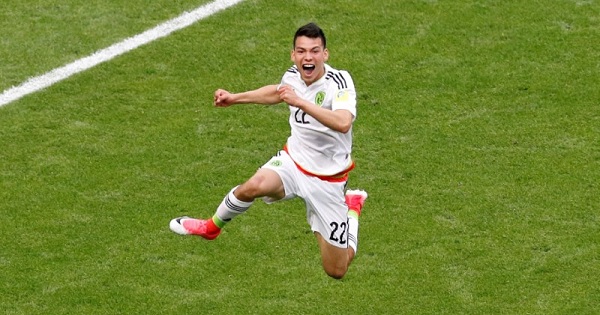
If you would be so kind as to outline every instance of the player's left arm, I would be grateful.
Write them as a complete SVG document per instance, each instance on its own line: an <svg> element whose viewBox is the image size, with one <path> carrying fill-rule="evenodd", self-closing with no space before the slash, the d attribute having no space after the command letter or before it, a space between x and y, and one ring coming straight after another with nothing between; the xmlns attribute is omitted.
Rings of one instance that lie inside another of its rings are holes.
<svg viewBox="0 0 600 315"><path fill-rule="evenodd" d="M343 133L347 133L351 128L354 118L353 114L349 110L343 109L331 110L323 108L312 103L297 96L292 87L288 86L280 86L278 90L280 96L283 101L290 105L300 109L324 125L333 130Z"/></svg>

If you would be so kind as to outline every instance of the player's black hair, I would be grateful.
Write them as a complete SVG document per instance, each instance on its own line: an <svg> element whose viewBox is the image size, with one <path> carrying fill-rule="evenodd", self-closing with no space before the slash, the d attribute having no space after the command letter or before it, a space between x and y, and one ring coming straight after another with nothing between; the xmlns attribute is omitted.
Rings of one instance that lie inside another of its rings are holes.
<svg viewBox="0 0 600 315"><path fill-rule="evenodd" d="M296 32L294 37L293 46L294 47L295 47L296 39L301 36L305 36L306 37L315 39L317 38L321 38L323 45L324 48L326 48L326 39L325 35L323 31L319 26L312 22L300 27Z"/></svg>

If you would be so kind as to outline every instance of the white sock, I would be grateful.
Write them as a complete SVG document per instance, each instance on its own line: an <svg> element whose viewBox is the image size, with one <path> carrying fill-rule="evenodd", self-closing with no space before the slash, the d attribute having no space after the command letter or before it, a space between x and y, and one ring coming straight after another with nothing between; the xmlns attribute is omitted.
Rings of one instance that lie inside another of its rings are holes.
<svg viewBox="0 0 600 315"><path fill-rule="evenodd" d="M358 220L354 217L352 216L348 216L348 243L350 247L354 250L355 254L357 253L358 241L358 232L359 224Z"/></svg>
<svg viewBox="0 0 600 315"><path fill-rule="evenodd" d="M227 194L221 203L218 207L216 213L217 217L224 222L228 222L235 217L245 212L253 203L253 201L249 202L239 201L241 200L237 199L233 193L238 186L236 186Z"/></svg>

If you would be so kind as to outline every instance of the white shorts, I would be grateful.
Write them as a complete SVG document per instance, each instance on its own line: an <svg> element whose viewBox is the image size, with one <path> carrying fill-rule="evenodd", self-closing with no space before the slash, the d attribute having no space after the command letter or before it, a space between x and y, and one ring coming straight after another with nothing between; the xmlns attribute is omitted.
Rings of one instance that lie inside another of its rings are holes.
<svg viewBox="0 0 600 315"><path fill-rule="evenodd" d="M275 156L270 159L262 168L271 169L278 173L283 183L285 193L285 197L279 200L274 200L268 197L262 198L266 203L270 203L300 197L305 201L308 225L309 224L313 232L319 232L327 242L337 247L343 248L347 248L348 244L348 220L347 215L348 209L345 202L344 191L346 182L330 182L302 173L288 154L282 150Z"/></svg>

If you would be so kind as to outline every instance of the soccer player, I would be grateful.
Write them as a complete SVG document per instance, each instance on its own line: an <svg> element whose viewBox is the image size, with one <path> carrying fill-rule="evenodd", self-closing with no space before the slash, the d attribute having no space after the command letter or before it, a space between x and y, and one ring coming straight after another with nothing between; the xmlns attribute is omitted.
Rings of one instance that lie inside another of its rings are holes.
<svg viewBox="0 0 600 315"><path fill-rule="evenodd" d="M290 107L289 121L291 132L286 145L254 174L249 180L234 188L226 195L213 216L205 220L183 217L173 219L170 223L171 230L181 235L197 235L209 240L215 239L230 220L246 211L258 197L269 203L300 197L305 201L308 223L317 239L325 272L333 278L340 279L347 273L348 268L356 253L358 242L358 220L368 193L361 190L345 190L349 172L355 167L351 157L352 141L352 126L356 116L356 94L353 81L348 72L334 69L326 63L329 56L324 33L320 27L312 22L299 28L295 34L291 56L294 65L285 72L280 84L269 85L249 91L234 94L218 88L214 95L214 106L226 107L236 104L257 104L272 105L284 102Z"/></svg>

